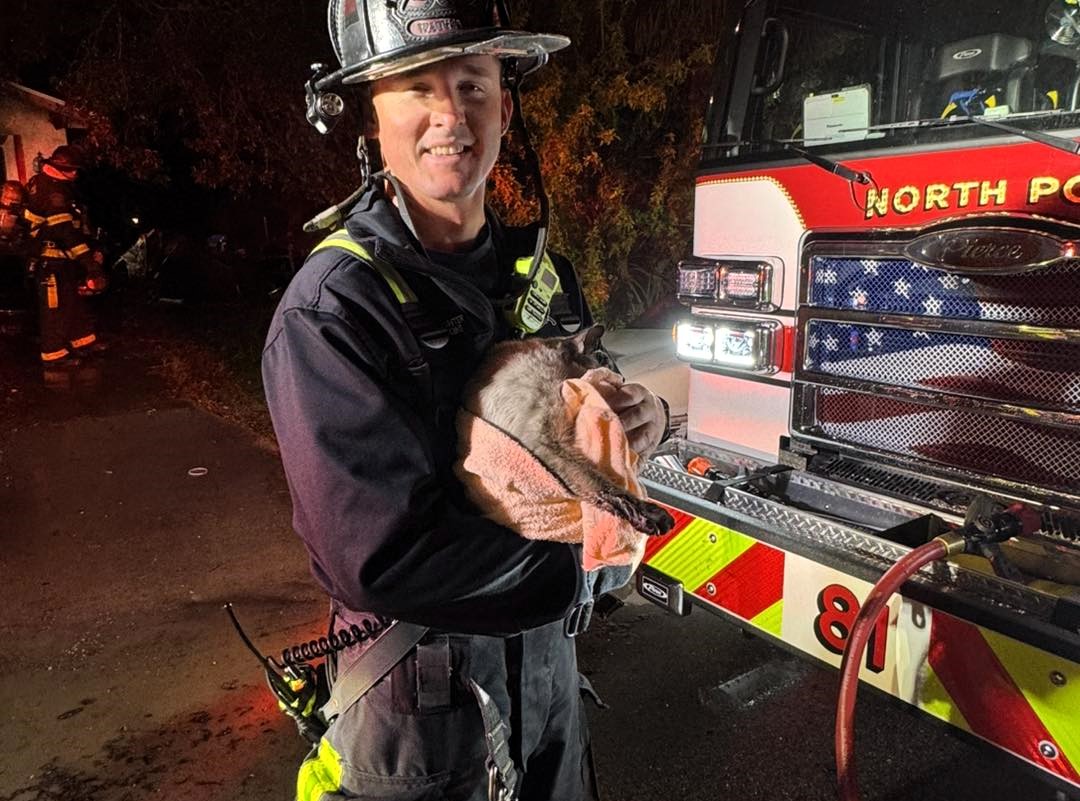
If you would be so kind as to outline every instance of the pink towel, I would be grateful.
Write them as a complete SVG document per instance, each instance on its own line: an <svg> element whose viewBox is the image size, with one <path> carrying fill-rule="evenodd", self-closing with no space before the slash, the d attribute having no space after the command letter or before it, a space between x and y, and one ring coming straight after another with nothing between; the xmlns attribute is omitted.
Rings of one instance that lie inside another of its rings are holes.
<svg viewBox="0 0 1080 801"><path fill-rule="evenodd" d="M468 497L491 519L528 538L583 544L583 567L588 571L604 565L637 565L643 555L645 536L623 519L575 498L556 476L519 442L498 428L462 409L457 420L461 457L454 470L465 486ZM622 425L597 388L620 385L623 378L604 368L591 370L581 378L563 381L561 392L566 414L573 419L577 448L615 484L641 499L646 496L637 478L638 456L630 450Z"/></svg>

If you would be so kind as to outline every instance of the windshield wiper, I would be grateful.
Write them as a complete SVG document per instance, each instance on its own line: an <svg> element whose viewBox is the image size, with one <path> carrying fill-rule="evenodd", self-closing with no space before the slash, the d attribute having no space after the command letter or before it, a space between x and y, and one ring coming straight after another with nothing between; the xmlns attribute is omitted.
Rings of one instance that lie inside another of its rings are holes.
<svg viewBox="0 0 1080 801"><path fill-rule="evenodd" d="M868 172L854 170L838 162L810 152L794 145L789 142L780 143L785 149L796 153L811 163L846 180L850 183L864 185L871 183L872 179Z"/></svg>
<svg viewBox="0 0 1080 801"><path fill-rule="evenodd" d="M1031 130L1010 125L989 119L984 116L964 118L971 122L1000 130L1076 155L1080 155L1080 143L1075 141L1043 132Z"/></svg>
<svg viewBox="0 0 1080 801"><path fill-rule="evenodd" d="M793 142L798 141L805 144L808 140L799 139L795 140L760 139L762 140L740 140L705 144L704 149L721 150L729 150L745 145L778 147L784 150L793 152L809 162L852 183L863 185L873 182L872 176L867 172L854 170L838 162L796 146Z"/></svg>
<svg viewBox="0 0 1080 801"><path fill-rule="evenodd" d="M1076 155L1080 155L1080 143L1067 138L1004 123L984 115L979 116L960 116L943 119L933 118L915 120L871 126L862 128L840 129L839 133L852 133L897 130L911 128L942 128L969 123L989 127L1031 140L1044 145ZM1010 119L1025 118L1036 118L1043 119L1068 113L1062 110L1033 112L1010 115Z"/></svg>

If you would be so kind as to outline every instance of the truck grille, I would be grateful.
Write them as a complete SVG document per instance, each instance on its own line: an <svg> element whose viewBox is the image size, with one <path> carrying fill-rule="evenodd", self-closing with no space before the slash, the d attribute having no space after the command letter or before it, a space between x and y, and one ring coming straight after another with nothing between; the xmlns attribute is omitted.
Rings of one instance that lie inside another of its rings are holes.
<svg viewBox="0 0 1080 801"><path fill-rule="evenodd" d="M902 255L904 240L872 241L831 236L809 237L804 249L798 314L799 348L795 362L795 401L792 408L792 435L854 455L870 455L980 485L989 484L1080 498L1080 260L1063 261L1034 271L1011 274L957 273L922 266Z"/></svg>

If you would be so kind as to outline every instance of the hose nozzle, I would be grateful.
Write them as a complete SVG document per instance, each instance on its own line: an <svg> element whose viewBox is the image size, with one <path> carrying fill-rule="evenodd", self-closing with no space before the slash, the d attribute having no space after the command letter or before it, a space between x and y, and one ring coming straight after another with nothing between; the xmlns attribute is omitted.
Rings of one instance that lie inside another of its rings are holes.
<svg viewBox="0 0 1080 801"><path fill-rule="evenodd" d="M1020 503L1016 503L995 514L975 516L960 530L970 552L977 549L982 545L990 543L999 543L1016 536L1029 536L1041 527L1041 515L1037 510Z"/></svg>

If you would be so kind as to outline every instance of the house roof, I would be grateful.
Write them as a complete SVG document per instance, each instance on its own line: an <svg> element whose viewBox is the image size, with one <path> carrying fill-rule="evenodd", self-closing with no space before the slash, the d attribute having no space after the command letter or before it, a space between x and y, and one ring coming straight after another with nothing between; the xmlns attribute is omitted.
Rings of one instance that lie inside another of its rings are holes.
<svg viewBox="0 0 1080 801"><path fill-rule="evenodd" d="M41 109L50 115L55 116L54 123L57 127L76 128L86 128L86 121L63 100L14 82L0 82L0 91L10 96L15 97L30 105Z"/></svg>

